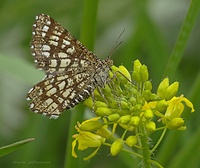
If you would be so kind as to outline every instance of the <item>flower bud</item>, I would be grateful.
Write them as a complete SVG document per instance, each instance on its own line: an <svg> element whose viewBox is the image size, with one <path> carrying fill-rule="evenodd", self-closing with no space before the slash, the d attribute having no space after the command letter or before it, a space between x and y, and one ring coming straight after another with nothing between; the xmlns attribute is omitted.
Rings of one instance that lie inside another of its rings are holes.
<svg viewBox="0 0 200 168"><path fill-rule="evenodd" d="M138 59L134 61L133 67L133 71L135 71L139 72L139 70L142 65Z"/></svg>
<svg viewBox="0 0 200 168"><path fill-rule="evenodd" d="M94 105L94 103L91 97L89 97L89 98L85 100L83 104L89 107L90 108L92 108Z"/></svg>
<svg viewBox="0 0 200 168"><path fill-rule="evenodd" d="M134 105L135 105L136 101L136 98L132 96L131 98L130 96L129 102Z"/></svg>
<svg viewBox="0 0 200 168"><path fill-rule="evenodd" d="M150 81L146 81L145 83L144 81L144 89L147 90L151 91L152 89L152 83Z"/></svg>
<svg viewBox="0 0 200 168"><path fill-rule="evenodd" d="M154 101L158 100L159 99L158 95L157 95L154 93L152 93L151 96L151 100Z"/></svg>
<svg viewBox="0 0 200 168"><path fill-rule="evenodd" d="M156 106L156 109L160 112L165 112L167 109L168 105L167 101L163 100L162 100L158 101L158 102Z"/></svg>
<svg viewBox="0 0 200 168"><path fill-rule="evenodd" d="M119 68L113 65L112 67L111 65L111 70L114 72L120 71Z"/></svg>
<svg viewBox="0 0 200 168"><path fill-rule="evenodd" d="M123 101L121 101L120 104L121 107L124 108L129 108L129 106L127 102Z"/></svg>
<svg viewBox="0 0 200 168"><path fill-rule="evenodd" d="M125 143L130 147L133 147L137 142L137 137L135 136L130 136L126 139Z"/></svg>
<svg viewBox="0 0 200 168"><path fill-rule="evenodd" d="M108 116L108 120L112 122L112 121L116 121L119 120L120 116L119 114L112 114Z"/></svg>
<svg viewBox="0 0 200 168"><path fill-rule="evenodd" d="M105 103L100 101L95 101L95 105L97 108L100 107L107 107L109 106Z"/></svg>
<svg viewBox="0 0 200 168"><path fill-rule="evenodd" d="M129 123L131 116L129 115L124 115L126 116L122 116L119 120L119 121L121 124L125 124Z"/></svg>
<svg viewBox="0 0 200 168"><path fill-rule="evenodd" d="M156 126L155 122L151 121L147 122L145 125L147 133L148 132L154 132L156 130Z"/></svg>
<svg viewBox="0 0 200 168"><path fill-rule="evenodd" d="M95 131L101 128L102 128L103 124L98 120L96 121L90 121L82 123L82 124L79 128L80 130L85 131L89 131L90 132Z"/></svg>
<svg viewBox="0 0 200 168"><path fill-rule="evenodd" d="M148 71L147 66L143 65L140 67L140 73L141 81L144 82L148 80L149 76L149 75Z"/></svg>
<svg viewBox="0 0 200 168"><path fill-rule="evenodd" d="M142 95L146 101L147 101L151 100L151 96L152 94L150 90L144 90L142 93Z"/></svg>
<svg viewBox="0 0 200 168"><path fill-rule="evenodd" d="M105 85L104 89L103 87L103 92L111 94L110 93L112 92L109 86L107 85ZM102 96L102 95L101 94L101 96Z"/></svg>
<svg viewBox="0 0 200 168"><path fill-rule="evenodd" d="M144 117L148 120L152 119L154 115L152 110L151 109L147 109L144 113Z"/></svg>
<svg viewBox="0 0 200 168"><path fill-rule="evenodd" d="M110 132L104 125L103 127L97 130L96 133L98 135L99 135L104 138L108 139L112 137L112 132Z"/></svg>
<svg viewBox="0 0 200 168"><path fill-rule="evenodd" d="M169 85L169 80L170 79L166 78L159 84L157 91L157 95L162 99L166 98L165 97L165 92Z"/></svg>
<svg viewBox="0 0 200 168"><path fill-rule="evenodd" d="M97 107L96 113L97 115L102 116L107 116L112 114L112 112L110 108L104 107L99 107L98 109Z"/></svg>
<svg viewBox="0 0 200 168"><path fill-rule="evenodd" d="M129 90L132 95L137 95L138 94L138 90L134 87L131 87Z"/></svg>
<svg viewBox="0 0 200 168"><path fill-rule="evenodd" d="M114 141L112 145L111 144L110 152L112 156L115 156L122 150L123 146L123 140L121 139L116 139L118 140Z"/></svg>
<svg viewBox="0 0 200 168"><path fill-rule="evenodd" d="M133 81L137 82L137 83L141 82L141 78L139 73L134 71L132 74L132 77Z"/></svg>
<svg viewBox="0 0 200 168"><path fill-rule="evenodd" d="M183 127L184 122L185 121L181 118L174 118L167 124L167 128L170 129L174 130L179 129L182 125Z"/></svg>
<svg viewBox="0 0 200 168"><path fill-rule="evenodd" d="M131 76L128 70L123 66L119 66L119 69L122 74L130 81L131 81Z"/></svg>
<svg viewBox="0 0 200 168"><path fill-rule="evenodd" d="M138 116L135 116L131 117L129 124L133 126L138 126L140 122L140 118Z"/></svg>
<svg viewBox="0 0 200 168"><path fill-rule="evenodd" d="M169 86L165 92L165 99L168 100L169 100L176 95L177 92L179 87L179 82L175 82L173 83Z"/></svg>

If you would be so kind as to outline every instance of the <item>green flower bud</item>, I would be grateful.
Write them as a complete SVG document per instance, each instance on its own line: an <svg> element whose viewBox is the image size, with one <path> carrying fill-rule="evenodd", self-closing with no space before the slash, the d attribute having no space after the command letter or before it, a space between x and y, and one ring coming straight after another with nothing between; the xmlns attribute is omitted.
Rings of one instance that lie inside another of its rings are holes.
<svg viewBox="0 0 200 168"><path fill-rule="evenodd" d="M122 116L119 120L119 121L121 124L125 124L129 123L131 116L129 115L124 115L126 116Z"/></svg>
<svg viewBox="0 0 200 168"><path fill-rule="evenodd" d="M167 128L172 130L176 130L183 126L184 124L184 120L181 118L174 118L167 124Z"/></svg>
<svg viewBox="0 0 200 168"><path fill-rule="evenodd" d="M156 108L160 113L161 111L161 113L166 111L168 106L168 105L167 101L163 100L162 100L158 101L158 102L156 106Z"/></svg>
<svg viewBox="0 0 200 168"><path fill-rule="evenodd" d="M140 103L142 103L140 104L137 104L135 106L135 110L137 111L141 111L142 107L143 106L141 104L143 104L142 102L144 101L141 102L137 102Z"/></svg>
<svg viewBox="0 0 200 168"><path fill-rule="evenodd" d="M110 152L112 156L115 156L122 150L123 146L123 140L121 139L116 139L118 140L114 141L112 145L111 144Z"/></svg>
<svg viewBox="0 0 200 168"><path fill-rule="evenodd" d="M107 107L109 106L105 103L100 101L95 101L95 105L97 108L100 107Z"/></svg>
<svg viewBox="0 0 200 168"><path fill-rule="evenodd" d="M158 100L159 99L158 95L157 95L154 93L152 93L151 96L151 100L154 101Z"/></svg>
<svg viewBox="0 0 200 168"><path fill-rule="evenodd" d="M104 125L103 127L97 130L96 133L98 135L99 135L104 138L109 139L112 137L112 132L110 132L107 128L106 129Z"/></svg>
<svg viewBox="0 0 200 168"><path fill-rule="evenodd" d="M119 68L113 65L112 67L111 65L111 70L114 72L120 71Z"/></svg>
<svg viewBox="0 0 200 168"><path fill-rule="evenodd" d="M156 126L155 122L151 121L150 121L146 123L145 126L147 132L154 132L156 130Z"/></svg>
<svg viewBox="0 0 200 168"><path fill-rule="evenodd" d="M130 82L131 80L131 76L128 70L123 66L119 66L120 71Z"/></svg>
<svg viewBox="0 0 200 168"><path fill-rule="evenodd" d="M144 90L142 93L142 95L146 101L147 101L151 100L151 96L152 94L150 90Z"/></svg>
<svg viewBox="0 0 200 168"><path fill-rule="evenodd" d="M124 108L129 108L129 106L127 102L123 101L121 101L120 104L121 107Z"/></svg>
<svg viewBox="0 0 200 168"><path fill-rule="evenodd" d="M135 105L136 101L136 98L134 97L130 97L129 102L134 105Z"/></svg>
<svg viewBox="0 0 200 168"><path fill-rule="evenodd" d="M119 120L120 116L119 114L112 114L108 116L108 120L112 122L115 121Z"/></svg>
<svg viewBox="0 0 200 168"><path fill-rule="evenodd" d="M101 128L102 128L103 124L98 120L96 121L89 121L82 124L79 128L80 130L85 131L89 131L90 132L95 131Z"/></svg>
<svg viewBox="0 0 200 168"><path fill-rule="evenodd" d="M166 90L169 86L169 80L170 79L166 78L159 84L157 91L157 95L162 99L166 98L165 97L165 92Z"/></svg>
<svg viewBox="0 0 200 168"><path fill-rule="evenodd" d="M140 118L138 116L134 116L130 118L130 120L129 124L133 126L138 126L140 122Z"/></svg>
<svg viewBox="0 0 200 168"><path fill-rule="evenodd" d="M109 93L110 94L112 92L109 86L107 85L105 85L105 88L104 86L103 90L105 93Z"/></svg>
<svg viewBox="0 0 200 168"><path fill-rule="evenodd" d="M152 83L150 81L146 81L144 84L144 89L147 90L151 91L152 89Z"/></svg>
<svg viewBox="0 0 200 168"><path fill-rule="evenodd" d="M90 108L92 108L94 105L94 103L91 97L87 99L86 99L83 104L89 107Z"/></svg>
<svg viewBox="0 0 200 168"><path fill-rule="evenodd" d="M139 70L142 65L138 59L134 61L133 67L133 71L135 71L139 72Z"/></svg>
<svg viewBox="0 0 200 168"><path fill-rule="evenodd" d="M137 95L138 94L138 90L134 87L133 86L128 90L132 93L130 94Z"/></svg>
<svg viewBox="0 0 200 168"><path fill-rule="evenodd" d="M149 75L148 71L147 66L143 65L140 67L140 73L141 81L144 82L148 80L149 76Z"/></svg>
<svg viewBox="0 0 200 168"><path fill-rule="evenodd" d="M109 71L109 76L111 79L114 75L113 72Z"/></svg>
<svg viewBox="0 0 200 168"><path fill-rule="evenodd" d="M168 100L169 100L176 95L177 92L179 87L179 82L175 82L173 83L169 86L165 92L165 99Z"/></svg>
<svg viewBox="0 0 200 168"><path fill-rule="evenodd" d="M141 82L141 78L139 73L134 71L132 74L132 77L133 81L137 82L137 83Z"/></svg>
<svg viewBox="0 0 200 168"><path fill-rule="evenodd" d="M150 109L146 110L144 113L144 117L148 120L152 119L154 115L152 110Z"/></svg>
<svg viewBox="0 0 200 168"><path fill-rule="evenodd" d="M130 147L133 147L137 142L137 137L135 136L130 136L126 139L125 143Z"/></svg>
<svg viewBox="0 0 200 168"><path fill-rule="evenodd" d="M97 109L95 113L100 116L107 116L112 114L112 110L110 108L104 107L101 107L97 108Z"/></svg>

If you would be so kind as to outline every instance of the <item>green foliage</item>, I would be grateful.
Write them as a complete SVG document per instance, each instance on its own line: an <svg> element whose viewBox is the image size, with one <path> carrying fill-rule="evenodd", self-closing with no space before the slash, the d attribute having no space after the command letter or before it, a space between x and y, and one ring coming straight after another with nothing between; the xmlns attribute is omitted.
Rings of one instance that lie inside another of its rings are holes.
<svg viewBox="0 0 200 168"><path fill-rule="evenodd" d="M1 157L8 154L13 152L19 148L23 145L25 145L25 144L34 140L35 139L32 138L28 139L21 141L8 145L4 146L0 148L0 157Z"/></svg>

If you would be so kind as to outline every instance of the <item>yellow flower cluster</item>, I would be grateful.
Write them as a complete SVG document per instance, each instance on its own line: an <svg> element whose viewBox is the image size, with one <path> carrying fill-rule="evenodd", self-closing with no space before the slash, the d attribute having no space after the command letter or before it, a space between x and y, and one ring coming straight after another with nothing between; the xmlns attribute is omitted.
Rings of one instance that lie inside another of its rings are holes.
<svg viewBox="0 0 200 168"><path fill-rule="evenodd" d="M194 109L192 103L182 95L176 98L176 95L179 85L178 81L169 85L169 79L165 78L159 85L156 93L152 93L152 84L149 80L149 75L147 66L141 64L139 60L135 60L133 66L133 71L131 75L123 65L118 67L114 66L111 67L110 80L104 88L97 88L94 92L94 96L84 101L84 104L93 109L97 117L85 121L76 125L77 134L73 135L74 140L72 144L72 156L77 157L75 150L77 145L79 150L84 150L88 148L95 148L95 150L88 156L83 159L88 160L94 156L98 151L102 144L110 147L110 154L113 156L117 155L120 151L124 149L124 145L131 147L130 154L133 148L142 149L141 136L147 136L155 131L167 129L176 130L185 130L184 119L180 117L184 109L184 102L194 113ZM117 127L119 127L124 130L121 136L117 132ZM157 128L157 122L162 122L162 127Z"/></svg>

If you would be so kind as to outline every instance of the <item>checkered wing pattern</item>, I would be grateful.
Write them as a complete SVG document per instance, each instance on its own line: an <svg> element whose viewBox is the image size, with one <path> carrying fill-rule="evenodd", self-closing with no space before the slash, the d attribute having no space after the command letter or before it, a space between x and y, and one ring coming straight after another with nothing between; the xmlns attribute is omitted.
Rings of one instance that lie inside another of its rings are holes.
<svg viewBox="0 0 200 168"><path fill-rule="evenodd" d="M89 97L96 87L103 87L107 83L107 79L109 75L109 69L113 62L109 59L101 60L96 57L96 55L89 51L74 37L64 28L57 22L49 16L44 14L39 14L41 15L36 16L36 20L33 26L33 35L31 45L31 51L34 58L34 62L36 63L37 67L45 71L46 77L40 82L31 88L27 96L27 100L31 101L30 104L30 109L34 112L49 116L52 118L57 118L65 109L69 109L75 106L75 105Z"/></svg>

